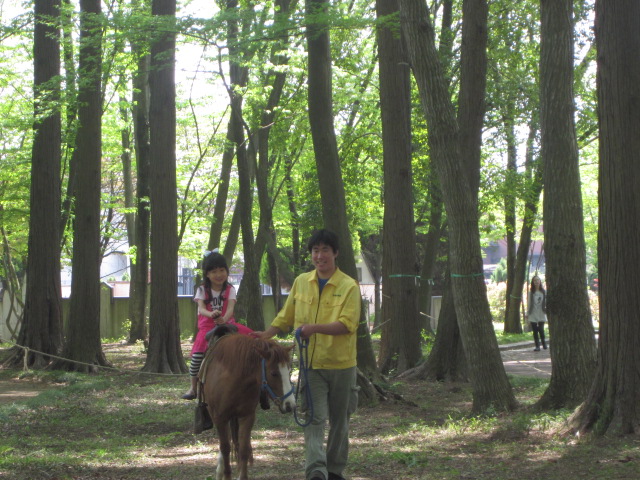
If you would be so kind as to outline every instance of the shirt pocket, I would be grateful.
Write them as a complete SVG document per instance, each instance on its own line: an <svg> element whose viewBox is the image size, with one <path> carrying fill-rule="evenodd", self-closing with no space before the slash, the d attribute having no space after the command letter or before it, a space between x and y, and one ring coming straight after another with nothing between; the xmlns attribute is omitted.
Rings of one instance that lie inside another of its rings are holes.
<svg viewBox="0 0 640 480"><path fill-rule="evenodd" d="M313 298L307 295L300 293L296 293L294 297L295 303L295 311L296 321L300 324L304 324L313 322L312 309L313 302Z"/></svg>
<svg viewBox="0 0 640 480"><path fill-rule="evenodd" d="M340 309L343 307L346 300L346 296L338 293L334 293L326 296L322 300L322 306L329 309Z"/></svg>
<svg viewBox="0 0 640 480"><path fill-rule="evenodd" d="M303 293L296 293L294 297L297 306L298 304L305 305L311 305L312 301L312 299L310 296L302 294Z"/></svg>

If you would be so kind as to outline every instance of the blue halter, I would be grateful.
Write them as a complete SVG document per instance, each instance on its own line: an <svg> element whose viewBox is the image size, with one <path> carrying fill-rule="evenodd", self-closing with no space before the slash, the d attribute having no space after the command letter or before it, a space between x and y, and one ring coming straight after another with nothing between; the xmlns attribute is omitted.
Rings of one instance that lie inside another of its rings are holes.
<svg viewBox="0 0 640 480"><path fill-rule="evenodd" d="M266 368L266 359L262 357L261 366L262 378L262 382L261 389L267 392L267 393L277 406L280 406L283 401L295 392L293 386L292 386L289 392L280 397L278 397L269 385L267 381Z"/></svg>

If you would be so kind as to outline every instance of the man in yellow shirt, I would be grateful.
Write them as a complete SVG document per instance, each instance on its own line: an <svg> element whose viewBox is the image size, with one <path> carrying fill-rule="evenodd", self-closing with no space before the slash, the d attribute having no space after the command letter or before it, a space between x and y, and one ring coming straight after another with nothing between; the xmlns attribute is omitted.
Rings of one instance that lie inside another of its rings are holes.
<svg viewBox="0 0 640 480"><path fill-rule="evenodd" d="M308 379L313 407L313 418L305 430L305 474L307 480L341 480L348 458L349 420L357 405L356 364L356 333L360 316L361 298L358 283L339 269L335 264L339 249L338 238L332 231L320 230L314 233L307 244L315 270L299 275L295 280L285 305L265 332L255 332L262 338L270 338L281 332L287 332L292 328L300 331L301 339L308 340ZM327 419L330 425L326 451L324 447L324 432Z"/></svg>

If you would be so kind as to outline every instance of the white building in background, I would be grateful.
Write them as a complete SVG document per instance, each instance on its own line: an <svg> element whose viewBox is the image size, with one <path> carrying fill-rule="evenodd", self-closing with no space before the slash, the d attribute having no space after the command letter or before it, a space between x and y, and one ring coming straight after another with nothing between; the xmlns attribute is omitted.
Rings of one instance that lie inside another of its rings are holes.
<svg viewBox="0 0 640 480"><path fill-rule="evenodd" d="M114 289L114 296L123 297L128 297L129 293L130 269L130 261L125 250L114 250L103 257L100 269L100 281L111 285ZM195 261L181 257L178 258L178 295L193 295L194 291L194 274L196 265ZM64 266L61 272L61 276L62 298L69 298L71 290L72 266Z"/></svg>

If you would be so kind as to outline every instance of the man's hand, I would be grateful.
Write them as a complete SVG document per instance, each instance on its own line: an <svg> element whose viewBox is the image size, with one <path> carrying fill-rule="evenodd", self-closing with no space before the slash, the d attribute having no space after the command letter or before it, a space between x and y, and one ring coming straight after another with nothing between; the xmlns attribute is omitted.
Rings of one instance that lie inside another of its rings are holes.
<svg viewBox="0 0 640 480"><path fill-rule="evenodd" d="M265 331L255 331L248 334L252 337L265 340L271 338L277 334L280 333L280 329L279 329L275 327L271 326Z"/></svg>
<svg viewBox="0 0 640 480"><path fill-rule="evenodd" d="M313 334L318 333L317 330L317 325L311 324L305 324L300 327L299 328L300 333L300 337L305 340L309 339Z"/></svg>
<svg viewBox="0 0 640 480"><path fill-rule="evenodd" d="M301 338L305 340L309 338L313 335L318 333L328 335L342 335L350 333L348 329L343 323L336 321L328 324L305 324L299 327Z"/></svg>

